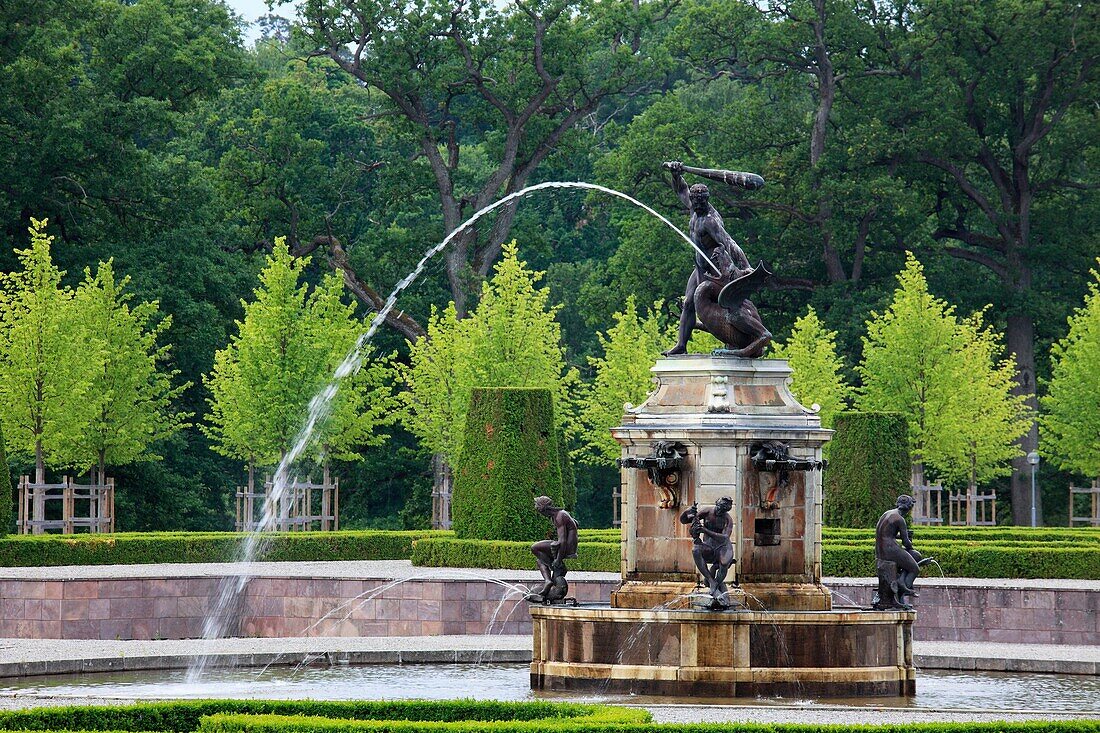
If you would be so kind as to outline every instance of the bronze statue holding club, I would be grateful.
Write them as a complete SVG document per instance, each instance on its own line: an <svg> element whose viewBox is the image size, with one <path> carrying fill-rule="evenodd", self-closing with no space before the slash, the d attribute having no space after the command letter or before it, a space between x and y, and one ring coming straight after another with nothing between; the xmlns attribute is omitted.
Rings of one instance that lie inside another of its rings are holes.
<svg viewBox="0 0 1100 733"><path fill-rule="evenodd" d="M754 191L764 185L764 180L756 174L689 167L678 161L669 161L662 165L671 172L673 188L690 212L689 237L702 253L696 255L694 269L687 283L677 342L665 355L685 354L692 331L697 328L710 332L724 344L724 348L715 350L715 355L757 358L763 355L773 336L763 324L755 306L747 297L764 284L771 274L762 263L753 268L744 252L726 231L722 218L710 203L710 193L706 184L695 184L689 187L682 176L686 172Z"/></svg>

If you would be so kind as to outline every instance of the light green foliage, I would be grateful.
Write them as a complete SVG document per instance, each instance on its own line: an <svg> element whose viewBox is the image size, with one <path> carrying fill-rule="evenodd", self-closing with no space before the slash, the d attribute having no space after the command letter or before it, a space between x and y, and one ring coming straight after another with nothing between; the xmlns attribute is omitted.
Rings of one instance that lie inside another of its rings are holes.
<svg viewBox="0 0 1100 733"><path fill-rule="evenodd" d="M59 456L64 463L83 469L95 466L102 481L105 465L125 465L139 459L151 460L161 458L149 450L153 444L174 434L185 426L190 415L177 412L174 403L190 384L173 386L179 370L161 370L169 355L169 345L158 345L171 324L169 315L161 319L157 302L142 302L131 308L133 293L128 291L129 277L116 280L112 261L100 263L94 276L89 268L72 304L77 327L82 331L79 341L93 347L86 357L90 371L90 383L87 398L92 408L89 421L67 435Z"/></svg>
<svg viewBox="0 0 1100 733"><path fill-rule="evenodd" d="M254 300L244 304L245 315L229 345L217 353L214 369L206 380L212 395L204 432L214 440L216 451L260 465L272 465L287 451L306 417L309 401L330 379L364 328L354 317L354 306L341 302L343 283L339 276L331 273L312 292L300 279L309 259L292 257L284 240L279 238L261 274ZM381 443L385 437L374 428L392 422L394 402L387 382L388 360L377 360L341 381L330 417L320 424L314 446L318 450L327 445L333 455L354 460L354 446Z"/></svg>
<svg viewBox="0 0 1100 733"><path fill-rule="evenodd" d="M1061 468L1090 477L1100 476L1100 286L1100 272L1092 270L1093 279L1083 305L1069 319L1069 332L1052 346L1053 374L1041 403L1044 412L1039 419L1042 431L1041 451Z"/></svg>
<svg viewBox="0 0 1100 733"><path fill-rule="evenodd" d="M652 385L651 367L667 344L668 335L659 318L661 302L643 316L638 315L635 298L630 295L622 311L614 314L615 324L604 334L599 334L599 342L603 350L602 357L589 357L589 363L594 371L594 379L584 395L580 413L582 448L575 453L580 462L595 465L612 465L621 454L621 447L609 431L623 421L624 403L641 404Z"/></svg>
<svg viewBox="0 0 1100 733"><path fill-rule="evenodd" d="M13 493L10 470L7 461L2 424L0 427L0 537L6 535L12 525L13 515Z"/></svg>
<svg viewBox="0 0 1100 733"><path fill-rule="evenodd" d="M403 376L410 390L401 394L406 406L406 427L418 437L425 448L453 462L459 455L472 390L476 387L545 387L552 391L557 424L570 436L573 423L570 390L578 382L577 371L566 367L560 329L555 317L559 307L549 305L549 289L535 287L544 273L528 270L524 261L519 260L515 241L503 247L503 256L494 269L494 276L482 286L480 303L467 319L458 319L453 302L441 312L434 310L428 322L427 337L410 345L410 363Z"/></svg>
<svg viewBox="0 0 1100 733"><path fill-rule="evenodd" d="M46 220L32 220L30 248L16 251L23 269L3 276L3 298L0 302L0 372L5 376L0 382L0 417L7 432L8 444L14 454L34 456L40 475L46 462L89 421L94 401L90 390L91 366L101 359L98 344L86 342L72 303L73 292L60 284L64 273L54 265L51 254L52 237L46 233Z"/></svg>
<svg viewBox="0 0 1100 733"><path fill-rule="evenodd" d="M1006 462L1019 453L1013 442L1026 432L1031 416L1023 400L1011 394L1015 371L1013 363L1003 358L999 336L983 323L982 313L960 321L952 308L929 293L921 264L908 253L906 267L898 276L899 286L887 311L868 322L863 362L858 369L864 381L857 401L860 409L901 412L907 421L911 456L914 463L929 463L944 479L980 482L1008 472Z"/></svg>
<svg viewBox="0 0 1100 733"><path fill-rule="evenodd" d="M861 411L899 412L907 419L911 459L916 463L949 453L957 424L953 424L952 403L956 398L960 365L956 340L957 321L953 308L929 292L921 264L909 252L905 267L897 276L899 286L890 305L883 314L872 314L864 341L863 361L857 369L864 381L856 402Z"/></svg>
<svg viewBox="0 0 1100 733"><path fill-rule="evenodd" d="M854 391L843 377L844 359L836 352L836 332L828 330L811 305L805 315L796 320L787 344L774 344L771 356L787 359L792 370L791 392L806 407L818 404L823 427L832 428L834 414L847 408Z"/></svg>
<svg viewBox="0 0 1100 733"><path fill-rule="evenodd" d="M1011 470L1009 462L1021 452L1017 440L1029 430L1032 416L1024 397L1012 393L1016 372L1013 359L1003 357L1004 351L999 335L990 326L983 323L983 312L959 322L956 337L960 362L951 407L951 428L955 436L949 450L930 458L938 473L947 480L964 481L976 485L997 476L1008 475Z"/></svg>

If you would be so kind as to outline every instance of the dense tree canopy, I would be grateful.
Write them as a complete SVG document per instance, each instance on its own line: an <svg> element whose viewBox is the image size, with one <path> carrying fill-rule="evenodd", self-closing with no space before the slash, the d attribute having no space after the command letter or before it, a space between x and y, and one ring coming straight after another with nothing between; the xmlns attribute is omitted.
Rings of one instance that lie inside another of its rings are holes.
<svg viewBox="0 0 1100 733"><path fill-rule="evenodd" d="M82 376L64 373L67 350L103 348L82 340L78 319L46 318L39 351L7 346L27 336L11 314L33 310L16 283L29 271L19 255L53 236L50 266L40 268L60 304L74 297L85 269L110 260L115 286L132 296L130 312L158 304L131 338L159 368L129 382L151 388L177 432L136 430L150 442L117 449L120 528L222 527L242 458L219 455L196 425L209 424L212 370L232 377L228 349L256 278L281 236L301 287L326 293L348 339L427 250L479 208L527 185L548 180L593 180L635 195L681 226L688 218L659 164L664 160L761 173L768 186L751 193L711 183L712 201L750 258L769 261L778 278L753 298L783 349L813 351L835 333L835 368L867 401L886 377L843 365L873 365L920 334L864 333L872 313L887 315L908 250L919 256L926 292L941 295L942 316L985 312L982 324L959 317L911 358L933 360L942 348L961 350L990 368L972 386L1001 394L1009 374L1016 381L1008 412L1018 417L1019 397L1044 416L1041 450L1052 457L1071 454L1061 436L1075 435L1072 455L1091 455L1096 433L1072 426L1066 405L1085 398L1066 390L1092 368L1080 307L1100 240L1100 109L1100 26L1097 3L941 0L869 4L850 0L519 0L400 0L315 0L296 4L301 16L245 49L236 19L216 0L20 0L0 4L0 269L5 273L4 404L35 371L34 352L53 368L40 397L56 402L39 415L0 413L14 468L26 471L39 445L44 469L90 462L76 457L61 418L91 407ZM531 325L486 285L511 238L524 244L512 257L547 275L539 288L540 368L562 380L574 369L606 414L577 423L567 410L569 450L610 458L616 447L600 432L621 408L619 388L647 373L652 324L620 360L611 345L635 304L665 303L637 323L673 323L693 260L682 240L652 216L597 194L557 191L523 199L467 229L402 297L374 346L416 371L429 341L442 363L467 358L459 333L476 332L485 356L507 329ZM345 510L355 523L389 526L420 521L431 452L444 452L448 432L416 420L392 427L389 444L371 447L365 433L331 448L347 478ZM1014 509L1022 511L1019 456L1036 444L1033 430L1014 448L981 424L988 412L972 415L977 438L996 435L996 447L943 445L942 429L919 425L930 465L961 480L967 455L1017 455L1012 484L996 470L976 480L1015 492ZM616 478L605 464L578 473L582 514L601 517ZM279 437L270 441L225 425L224 439L270 458L293 428L290 408L273 415ZM518 352L463 381L509 376L523 365ZM1061 490L1071 478L1044 465L1043 488ZM368 369L363 393L374 393L382 377ZM807 306L819 320L807 337ZM138 454L163 461L129 463ZM367 306L351 316L352 298ZM1064 471L1088 468L1061 460Z"/></svg>

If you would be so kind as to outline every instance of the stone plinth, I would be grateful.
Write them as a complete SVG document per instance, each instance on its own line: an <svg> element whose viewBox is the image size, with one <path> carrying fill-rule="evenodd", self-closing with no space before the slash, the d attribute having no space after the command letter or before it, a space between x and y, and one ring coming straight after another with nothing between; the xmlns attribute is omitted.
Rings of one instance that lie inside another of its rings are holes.
<svg viewBox="0 0 1100 733"><path fill-rule="evenodd" d="M693 355L659 359L653 369L657 386L642 405L628 409L621 426L611 431L623 447L623 460L632 461L651 455L660 440L680 445L685 456L681 472L679 505L669 507L666 496L651 480L645 469L622 468L622 586L612 597L612 606L624 608L652 608L659 605L683 606L698 577L693 561L690 527L679 522L679 514L693 503L711 504L724 495L734 500L732 540L737 561L726 582L743 584L748 607L775 610L826 610L832 607L828 591L821 586L821 470L777 472L755 469L750 455L763 441L780 441L788 447L790 458L820 462L821 448L833 431L822 429L817 414L799 404L788 389L790 370L785 360L751 360Z"/></svg>
<svg viewBox="0 0 1100 733"><path fill-rule="evenodd" d="M532 688L547 690L592 690L689 697L811 696L816 697L899 696L915 694L915 671L912 660L912 612L837 611L757 613L753 612L655 611L588 606L574 608L531 606L534 629Z"/></svg>

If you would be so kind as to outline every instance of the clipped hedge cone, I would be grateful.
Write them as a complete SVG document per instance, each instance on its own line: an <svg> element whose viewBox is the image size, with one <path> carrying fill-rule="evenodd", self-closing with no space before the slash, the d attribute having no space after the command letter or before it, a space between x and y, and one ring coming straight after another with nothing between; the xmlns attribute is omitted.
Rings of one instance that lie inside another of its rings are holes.
<svg viewBox="0 0 1100 733"><path fill-rule="evenodd" d="M550 496L559 507L563 501L561 462L551 393L548 389L481 388L473 390L461 453L455 467L452 503L452 526L458 538L503 540L531 542L545 538L550 527L546 519L534 511L533 498L540 495Z"/></svg>
<svg viewBox="0 0 1100 733"><path fill-rule="evenodd" d="M823 516L825 524L832 527L874 527L882 513L894 507L898 495L910 493L910 478L911 472L906 421L900 413L848 411L836 415L834 425L836 432L831 442L829 465L824 474Z"/></svg>

